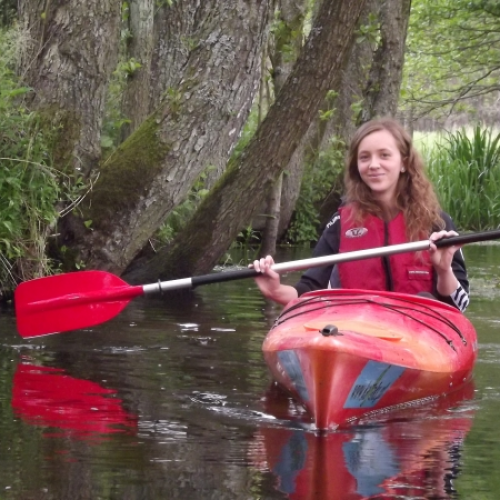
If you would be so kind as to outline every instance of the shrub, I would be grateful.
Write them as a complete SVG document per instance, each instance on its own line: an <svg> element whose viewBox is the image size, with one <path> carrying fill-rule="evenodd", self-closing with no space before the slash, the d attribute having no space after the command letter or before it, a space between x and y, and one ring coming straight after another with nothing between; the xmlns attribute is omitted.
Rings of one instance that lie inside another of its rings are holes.
<svg viewBox="0 0 500 500"><path fill-rule="evenodd" d="M49 264L45 256L45 248L50 226L54 224L57 218L56 203L60 196L58 173L52 167L47 145L48 139L40 127L39 119L36 114L25 109L18 98L27 93L30 89L20 87L11 68L15 42L15 31L10 31L0 31L0 145L0 287L7 288L12 287L20 280L44 274L47 270Z"/></svg>

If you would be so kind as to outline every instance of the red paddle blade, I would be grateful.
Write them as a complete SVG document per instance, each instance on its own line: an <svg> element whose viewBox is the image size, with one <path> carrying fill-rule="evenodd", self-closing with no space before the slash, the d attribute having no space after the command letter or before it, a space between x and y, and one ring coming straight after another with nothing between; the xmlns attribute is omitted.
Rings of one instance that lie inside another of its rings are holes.
<svg viewBox="0 0 500 500"><path fill-rule="evenodd" d="M83 271L52 276L28 281L21 284L16 288L14 300L16 312L17 327L20 335L25 338L29 338L83 328L93 326L111 319L124 309L131 299L144 293L141 286L130 286L118 277L110 273L102 271Z"/></svg>

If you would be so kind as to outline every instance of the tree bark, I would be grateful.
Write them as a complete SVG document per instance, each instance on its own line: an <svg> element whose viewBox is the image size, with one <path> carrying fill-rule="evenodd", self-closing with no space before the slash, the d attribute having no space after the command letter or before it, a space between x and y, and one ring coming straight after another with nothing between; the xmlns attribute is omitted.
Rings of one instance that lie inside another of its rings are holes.
<svg viewBox="0 0 500 500"><path fill-rule="evenodd" d="M234 240L239 231L261 205L269 189L287 165L294 151L310 124L328 90L338 86L342 68L352 42L354 29L366 0L324 0L319 10L307 41L293 70L269 112L253 138L239 157L232 160L223 176L203 202L184 230L168 249L158 252L147 268L128 279L135 280L185 276L209 271ZM266 167L262 168L262 159L266 160Z"/></svg>
<svg viewBox="0 0 500 500"><path fill-rule="evenodd" d="M170 84L156 110L118 149L102 166L100 176L89 197L87 206L82 208L86 220L92 220L91 233L76 244L79 257L90 267L121 273L143 247L169 214L185 197L193 183L206 166L213 165L223 168L245 122L256 91L259 75L261 48L267 35L268 19L268 3L261 0L240 0L232 2L186 0L181 2L186 25L196 20L196 35L187 46L190 52L183 58L182 71L177 77L177 85ZM174 28L178 26L179 18L173 15Z"/></svg>
<svg viewBox="0 0 500 500"><path fill-rule="evenodd" d="M191 0L177 0L167 5L165 1L157 11L154 20L153 51L151 65L150 86L151 90L149 108L150 114L159 107L169 89L176 89L185 76L184 70L194 50L201 44L206 47L208 38L211 33L215 33L216 25L210 19L210 10L212 10L214 21L227 19L229 13L226 8L221 13L216 1L198 2Z"/></svg>
<svg viewBox="0 0 500 500"><path fill-rule="evenodd" d="M288 229L294 213L296 205L300 195L301 184L305 168L305 164L307 156L306 152L309 148L310 133L315 128L312 124L311 127L305 135L294 152L283 174L280 205L280 216L277 234L278 240L282 239Z"/></svg>
<svg viewBox="0 0 500 500"><path fill-rule="evenodd" d="M262 257L275 254L279 228L282 187L283 173L281 173L271 188L268 196L267 203L266 214L265 212L266 221L259 252L259 256Z"/></svg>
<svg viewBox="0 0 500 500"><path fill-rule="evenodd" d="M394 116L397 112L399 100L404 58L405 45L411 6L411 0L384 0L381 5L380 18L380 43L374 55L367 86L364 93L366 103L358 121L359 125L377 116Z"/></svg>
<svg viewBox="0 0 500 500"><path fill-rule="evenodd" d="M122 116L130 122L122 126L122 140L126 139L130 134L136 130L149 114L150 88L150 72L153 49L153 25L155 4L154 0L129 0L127 49L124 63L128 63L130 67L127 76L127 83L122 96ZM134 70L133 64L139 64L140 68Z"/></svg>
<svg viewBox="0 0 500 500"><path fill-rule="evenodd" d="M22 76L27 85L34 89L31 105L38 109L56 134L54 141L53 155L55 164L60 168L71 166L74 170L87 174L98 165L101 156L100 139L101 126L104 109L106 87L111 72L115 69L118 55L120 19L120 1L113 0L21 0L19 4L21 24L26 34L21 61Z"/></svg>

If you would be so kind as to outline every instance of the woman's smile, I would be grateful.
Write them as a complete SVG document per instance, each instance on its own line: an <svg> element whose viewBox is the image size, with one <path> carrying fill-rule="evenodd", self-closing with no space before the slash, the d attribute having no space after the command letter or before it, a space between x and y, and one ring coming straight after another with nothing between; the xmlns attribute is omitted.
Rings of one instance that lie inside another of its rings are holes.
<svg viewBox="0 0 500 500"><path fill-rule="evenodd" d="M402 158L393 135L386 130L380 130L366 136L361 142L358 151L358 170L362 180L372 191L374 195L378 200L388 204L392 204L402 167Z"/></svg>

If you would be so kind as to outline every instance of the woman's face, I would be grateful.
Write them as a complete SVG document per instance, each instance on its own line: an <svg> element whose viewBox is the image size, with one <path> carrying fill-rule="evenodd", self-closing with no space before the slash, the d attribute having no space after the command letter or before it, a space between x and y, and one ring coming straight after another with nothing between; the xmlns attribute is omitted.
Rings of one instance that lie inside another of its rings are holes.
<svg viewBox="0 0 500 500"><path fill-rule="evenodd" d="M384 204L391 204L395 198L397 183L403 167L402 157L394 137L388 130L380 130L367 135L360 143L358 148L357 159L358 170L362 180L371 190L375 199Z"/></svg>

